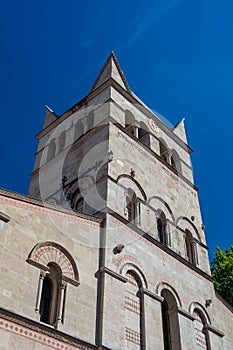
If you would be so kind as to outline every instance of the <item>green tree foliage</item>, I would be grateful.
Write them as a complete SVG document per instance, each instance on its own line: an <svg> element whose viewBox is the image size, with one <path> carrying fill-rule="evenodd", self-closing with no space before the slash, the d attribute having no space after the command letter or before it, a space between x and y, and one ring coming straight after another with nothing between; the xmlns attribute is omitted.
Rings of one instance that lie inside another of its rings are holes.
<svg viewBox="0 0 233 350"><path fill-rule="evenodd" d="M217 251L215 253L215 257L212 261L211 265L211 269L212 275L215 281L214 284L216 290L229 304L233 306L233 245L229 248L231 249L226 248L225 251L222 251L219 246L216 247Z"/></svg>

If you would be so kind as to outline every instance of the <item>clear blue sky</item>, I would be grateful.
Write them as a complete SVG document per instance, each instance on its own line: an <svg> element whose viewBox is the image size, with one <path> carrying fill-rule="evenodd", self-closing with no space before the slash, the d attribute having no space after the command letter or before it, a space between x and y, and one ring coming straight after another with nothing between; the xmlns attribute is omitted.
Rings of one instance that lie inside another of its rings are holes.
<svg viewBox="0 0 233 350"><path fill-rule="evenodd" d="M77 0L5 1L1 3L0 23L1 47L0 65L1 69L0 97L1 101L1 166L0 180L3 188L26 194L29 183L29 175L32 170L37 143L33 136L41 129L44 115L44 105L47 104L59 115L87 94L110 51L114 50L131 88L149 107L161 113L174 125L185 116L189 143L195 151L192 157L196 185L200 188L199 194L207 239L211 259L217 245L224 249L233 243L232 212L233 187L231 183L233 166L232 157L233 79L233 0L196 0L110 1L112 0L82 2Z"/></svg>

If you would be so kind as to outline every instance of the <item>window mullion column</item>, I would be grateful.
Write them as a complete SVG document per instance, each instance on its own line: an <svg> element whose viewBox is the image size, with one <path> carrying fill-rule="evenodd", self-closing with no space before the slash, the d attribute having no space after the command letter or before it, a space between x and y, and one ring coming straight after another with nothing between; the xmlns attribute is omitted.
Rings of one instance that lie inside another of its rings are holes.
<svg viewBox="0 0 233 350"><path fill-rule="evenodd" d="M40 311L41 296L42 294L43 282L46 275L46 272L42 271L40 273L38 287L36 301L36 305L35 310L38 315Z"/></svg>
<svg viewBox="0 0 233 350"><path fill-rule="evenodd" d="M62 282L59 289L59 293L58 310L57 315L56 326L60 323L62 322L63 304L64 304L64 297L66 285L66 282L62 281Z"/></svg>

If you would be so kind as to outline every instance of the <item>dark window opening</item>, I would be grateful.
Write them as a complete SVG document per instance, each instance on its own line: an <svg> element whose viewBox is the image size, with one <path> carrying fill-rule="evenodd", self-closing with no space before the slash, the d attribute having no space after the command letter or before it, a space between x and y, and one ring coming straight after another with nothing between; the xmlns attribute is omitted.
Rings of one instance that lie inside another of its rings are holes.
<svg viewBox="0 0 233 350"><path fill-rule="evenodd" d="M164 299L161 305L162 317L163 336L164 346L164 350L168 350L181 349L181 343L179 323L178 312L178 307L177 302L174 296L169 290L165 289L164 289L161 294L161 295Z"/></svg>
<svg viewBox="0 0 233 350"><path fill-rule="evenodd" d="M127 208L128 216L128 221L131 222L132 222L137 225L140 225L140 202L135 193L133 192L128 195L126 199L127 203L126 208Z"/></svg>
<svg viewBox="0 0 233 350"><path fill-rule="evenodd" d="M166 220L165 214L162 212L160 212L160 214L158 218L157 219L157 231L158 239L162 244L167 245L168 241L167 237Z"/></svg>
<svg viewBox="0 0 233 350"><path fill-rule="evenodd" d="M45 323L50 324L50 316L51 308L52 296L53 288L52 283L48 277L46 275L43 282L43 285L41 299L40 308L40 312L41 318L40 316L40 321Z"/></svg>
<svg viewBox="0 0 233 350"><path fill-rule="evenodd" d="M196 264L197 261L196 256L196 249L195 242L192 235L190 231L186 230L185 231L185 236L186 252L188 261L194 264Z"/></svg>
<svg viewBox="0 0 233 350"><path fill-rule="evenodd" d="M169 311L168 305L165 299L164 300L162 303L162 316L163 334L164 346L164 350L171 350L171 341L170 328Z"/></svg>

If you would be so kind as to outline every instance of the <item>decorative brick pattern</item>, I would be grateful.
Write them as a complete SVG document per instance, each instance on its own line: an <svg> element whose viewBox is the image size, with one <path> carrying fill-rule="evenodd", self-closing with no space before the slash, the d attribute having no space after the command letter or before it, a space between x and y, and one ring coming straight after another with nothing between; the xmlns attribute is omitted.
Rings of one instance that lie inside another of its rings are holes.
<svg viewBox="0 0 233 350"><path fill-rule="evenodd" d="M124 263L134 263L136 266L141 268L142 271L143 269L143 268L140 262L132 256L130 255L123 255L125 256L117 257L113 257L112 262L113 260L113 264L119 267L124 265Z"/></svg>
<svg viewBox="0 0 233 350"><path fill-rule="evenodd" d="M138 315L140 315L140 305L138 301L136 301L133 299L127 296L125 296L125 308L137 314Z"/></svg>
<svg viewBox="0 0 233 350"><path fill-rule="evenodd" d="M73 269L73 268L69 260L62 251L55 247L51 245L47 245L49 246L43 246L36 250L34 256L32 256L32 259L37 262L41 264L46 266L50 262L54 262L58 264L61 268L62 272L63 275L68 277L72 279L75 279L75 275Z"/></svg>
<svg viewBox="0 0 233 350"><path fill-rule="evenodd" d="M140 299L138 293L139 287L137 281L133 275L129 272L125 274L128 281L125 286L125 318L126 322L125 327L125 339L135 344L136 345L127 346L127 348L132 348L135 350L140 349L141 341L141 310Z"/></svg>
<svg viewBox="0 0 233 350"><path fill-rule="evenodd" d="M141 335L140 333L126 327L125 330L125 334L126 340L127 340L136 344L139 345L141 344Z"/></svg>
<svg viewBox="0 0 233 350"><path fill-rule="evenodd" d="M138 284L135 279L131 274L127 273L126 278L127 276L128 282L129 283L135 287L138 288Z"/></svg>
<svg viewBox="0 0 233 350"><path fill-rule="evenodd" d="M30 339L30 340L47 346L47 348L66 350L82 350L82 348L74 346L71 345L41 333L30 329L26 327L19 325L4 319L0 318L0 328L5 331L12 333L25 338Z"/></svg>

